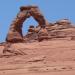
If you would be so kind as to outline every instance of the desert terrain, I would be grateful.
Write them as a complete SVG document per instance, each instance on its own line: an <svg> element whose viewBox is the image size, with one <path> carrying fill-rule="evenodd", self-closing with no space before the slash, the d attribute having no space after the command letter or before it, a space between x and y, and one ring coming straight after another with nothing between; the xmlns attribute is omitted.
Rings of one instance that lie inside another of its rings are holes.
<svg viewBox="0 0 75 75"><path fill-rule="evenodd" d="M11 48L18 51L18 52L22 52L24 54L20 55L11 55L11 53L5 53L8 55L2 55L2 54L4 47L5 46L0 46L0 75L75 75L75 41L73 40L50 40L41 42L25 43L15 43L11 45Z"/></svg>
<svg viewBox="0 0 75 75"><path fill-rule="evenodd" d="M38 9L40 9L36 6L23 6L19 8L21 9L20 10L16 17L12 22L9 29L8 33L6 37L5 42L0 43L0 75L75 75L75 24L71 23L70 20L66 19L62 19L52 23L49 23L40 12ZM30 25L26 34L27 35L23 35L22 29L23 25L23 22L28 18L32 16L38 23L38 26Z"/></svg>

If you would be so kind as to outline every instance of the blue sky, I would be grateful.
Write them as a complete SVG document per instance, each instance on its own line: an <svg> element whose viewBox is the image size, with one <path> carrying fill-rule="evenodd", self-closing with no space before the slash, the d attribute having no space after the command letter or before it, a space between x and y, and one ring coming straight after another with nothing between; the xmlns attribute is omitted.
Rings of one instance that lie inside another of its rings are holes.
<svg viewBox="0 0 75 75"><path fill-rule="evenodd" d="M45 17L49 22L55 22L57 20L61 19L66 18L70 19L74 24L75 22L75 0L0 0L0 42L4 42L9 29L10 25L16 16L19 11L19 7L25 5L25 6L28 5L38 5L41 11ZM23 29L23 34L25 34L26 33L29 26L30 25L37 25L37 23L31 16L31 18L26 20L26 22L24 22Z"/></svg>

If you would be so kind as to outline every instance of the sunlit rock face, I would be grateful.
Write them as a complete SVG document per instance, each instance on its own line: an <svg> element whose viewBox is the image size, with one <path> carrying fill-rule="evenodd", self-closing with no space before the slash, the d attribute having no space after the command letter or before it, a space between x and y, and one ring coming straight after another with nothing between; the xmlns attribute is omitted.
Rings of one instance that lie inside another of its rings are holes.
<svg viewBox="0 0 75 75"><path fill-rule="evenodd" d="M20 8L20 12L17 15L17 16L12 23L10 27L9 31L7 35L6 40L5 42L0 43L0 75L31 75L58 75L75 75L75 28L74 24L73 24L67 19L62 19L57 21L53 23L49 23L40 12L37 6L23 6ZM31 24L30 25L30 26L26 35L24 37L22 31L23 23L26 19L30 17L31 15L38 23L39 24L35 26Z"/></svg>
<svg viewBox="0 0 75 75"><path fill-rule="evenodd" d="M11 25L8 33L6 39L6 41L11 43L26 42L32 42L37 41L50 40L55 38L59 39L60 38L64 38L62 39L69 37L70 37L71 40L74 39L75 35L75 28L71 22L67 19L63 19L59 20L54 23L49 23L44 17L41 13L38 7L36 6L22 6L21 8L20 6L20 11L17 15L17 16L14 20ZM24 37L22 32L23 22L28 18L32 16L38 23L38 25L36 25L36 28L34 25L30 25L30 26L26 35Z"/></svg>
<svg viewBox="0 0 75 75"><path fill-rule="evenodd" d="M45 26L47 22L48 21L45 21L44 17L40 12L37 6L22 6L20 9L20 11L17 15L17 16L13 22L12 23L10 27L10 29L7 36L6 41L9 42L23 42L24 41L23 38L22 30L23 22L28 18L31 16L36 20L41 28L45 28Z"/></svg>
<svg viewBox="0 0 75 75"><path fill-rule="evenodd" d="M40 26L39 25L33 28L34 32L32 31L28 32L30 31L28 31L27 35L24 37L27 38L25 37L29 35L30 33L30 35L29 37L27 37L28 38L30 39L30 37L31 39L30 41L33 39L35 40L36 37L36 42L38 40L43 41L41 40L46 40L59 39L67 39L74 40L75 34L75 28L73 24L67 19L62 19L60 20L59 20L54 23L52 23L46 24L45 28L40 28ZM31 37L30 36L31 36L33 37L31 38ZM30 28L29 27L29 29L30 29ZM35 36L34 37L34 35L35 35Z"/></svg>

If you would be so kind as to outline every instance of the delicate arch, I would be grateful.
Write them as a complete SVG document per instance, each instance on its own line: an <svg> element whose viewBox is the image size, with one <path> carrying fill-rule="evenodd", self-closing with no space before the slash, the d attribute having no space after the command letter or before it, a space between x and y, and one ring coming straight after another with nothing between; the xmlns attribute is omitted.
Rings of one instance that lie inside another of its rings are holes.
<svg viewBox="0 0 75 75"><path fill-rule="evenodd" d="M10 29L7 36L6 41L9 42L18 42L23 41L23 37L22 30L23 22L28 18L31 16L38 22L41 27L45 27L46 23L46 22L43 15L39 12L39 10L37 6L22 6L20 9L20 11L17 15L17 16L13 22L12 23L10 27Z"/></svg>

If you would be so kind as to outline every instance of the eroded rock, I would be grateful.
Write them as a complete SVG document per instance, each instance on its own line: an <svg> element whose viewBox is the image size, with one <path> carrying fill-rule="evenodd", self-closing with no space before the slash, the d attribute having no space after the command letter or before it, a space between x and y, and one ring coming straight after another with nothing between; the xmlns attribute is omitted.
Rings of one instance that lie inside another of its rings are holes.
<svg viewBox="0 0 75 75"><path fill-rule="evenodd" d="M22 30L23 22L28 18L31 16L38 22L41 28L44 27L45 27L46 23L44 16L41 14L37 6L22 6L20 9L20 11L15 19L12 23L9 30L6 40L8 42L23 42L24 41L23 38Z"/></svg>
<svg viewBox="0 0 75 75"><path fill-rule="evenodd" d="M38 33L38 40L41 41L45 39L48 39L49 38L47 29L46 28L42 28Z"/></svg>
<svg viewBox="0 0 75 75"><path fill-rule="evenodd" d="M20 6L20 11L17 15L17 16L13 22L12 23L9 30L8 34L6 38L6 42L14 43L23 42L38 41L46 40L56 38L62 38L71 37L71 40L74 40L75 33L74 28L75 30L75 28L72 24L68 19L63 19L59 20L54 23L49 23L44 17L41 13L37 6L22 6L21 8ZM22 32L23 22L28 18L32 16L38 23L38 24L35 28L34 25L31 25L28 30L27 34L26 34L24 37ZM73 31L69 30L70 29L74 30Z"/></svg>

